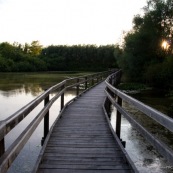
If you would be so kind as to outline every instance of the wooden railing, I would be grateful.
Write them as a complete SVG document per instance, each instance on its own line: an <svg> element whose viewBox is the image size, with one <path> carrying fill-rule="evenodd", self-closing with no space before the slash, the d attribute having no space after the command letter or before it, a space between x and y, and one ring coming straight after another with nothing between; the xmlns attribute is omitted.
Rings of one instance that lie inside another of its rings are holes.
<svg viewBox="0 0 173 173"><path fill-rule="evenodd" d="M81 91L85 92L90 88L102 81L115 70L111 70L111 71L102 72L86 76L72 78L62 81L62 82L55 85L48 89L42 94L26 105L19 110L8 118L2 121L0 121L0 173L5 173L20 152L28 140L39 124L44 117L44 135L42 141L42 145L49 131L49 110L54 102L60 97L61 97L60 108L62 111L64 108L64 94L67 89L74 88L76 89L76 97L77 97L81 94L80 91L81 86L84 89ZM40 104L44 99L44 106L42 110L38 113L32 121L17 138L6 150L5 147L5 136L15 127L35 108ZM49 97L50 93L57 91L58 91L56 95L50 100ZM69 102L65 105L67 105L71 102ZM72 101L75 99L71 100Z"/></svg>
<svg viewBox="0 0 173 173"><path fill-rule="evenodd" d="M114 87L119 83L121 75L121 70L120 70L109 76L106 80L106 85L107 87L105 91L107 96L106 101L105 99L104 107L108 115L110 115L111 110L110 109L110 105L113 105L116 109L117 110L116 117L117 115L116 127L115 131L120 140L121 122L121 115L123 115L131 124L134 128L140 132L143 137L147 139L161 155L165 157L172 165L173 163L173 150L168 146L151 133L145 128L137 121L136 121L130 113L122 107L122 102L124 101L128 103L129 105L133 105L136 109L142 112L149 117L164 127L171 132L173 132L173 119L162 113L152 108L122 92L116 88Z"/></svg>

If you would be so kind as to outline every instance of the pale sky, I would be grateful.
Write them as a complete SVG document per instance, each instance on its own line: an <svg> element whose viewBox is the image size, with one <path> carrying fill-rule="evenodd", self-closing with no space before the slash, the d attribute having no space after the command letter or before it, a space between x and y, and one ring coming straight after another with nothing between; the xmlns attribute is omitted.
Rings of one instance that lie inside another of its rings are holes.
<svg viewBox="0 0 173 173"><path fill-rule="evenodd" d="M39 40L41 44L45 46L50 45L57 45L61 44L65 45L82 44L94 44L99 45L116 44L120 39L123 31L129 31L132 27L132 20L135 14L142 13L142 9L146 4L146 0L0 0L0 43L6 41L11 43L18 42L24 44L25 42L30 43L34 40Z"/></svg>

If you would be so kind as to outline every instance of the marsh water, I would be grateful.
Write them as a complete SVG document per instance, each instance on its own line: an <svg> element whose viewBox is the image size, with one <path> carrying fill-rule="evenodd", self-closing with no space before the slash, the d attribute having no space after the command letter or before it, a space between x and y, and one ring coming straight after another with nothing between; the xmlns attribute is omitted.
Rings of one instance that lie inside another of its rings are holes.
<svg viewBox="0 0 173 173"><path fill-rule="evenodd" d="M0 73L0 121L8 117L16 111L39 95L46 89L55 84L67 78L83 74L73 73ZM122 118L122 127L121 138L126 141L126 148L130 156L139 170L139 171L143 173L147 172L160 173L173 172L173 167L161 156L154 149L150 144L146 142L144 138L131 126L125 118ZM12 166L8 171L10 173L28 173L32 171L33 167L41 148L41 139L43 135L43 123L42 121L23 149L17 158L14 162ZM43 103L41 103L36 110L32 111L26 118L26 119L21 122L18 127L13 129L7 136L5 140L6 149L24 129L28 124L37 114L39 110L43 107ZM146 93L135 96L142 100L143 98L145 102L154 104L159 107L162 107L163 113L166 109L167 105L166 103L164 107L163 101L159 101L164 97L154 97L150 94L148 95ZM59 113L60 107L60 102L58 99L53 105L50 111L50 125L55 120ZM65 93L65 103L74 97L75 97L75 92L72 90ZM131 107L130 107L125 103L123 103L125 107L134 113L137 118L141 119L141 114L137 112ZM116 120L115 110L113 110L112 115L111 121L113 128ZM151 121L147 120L149 128L157 132L157 128L150 126L150 122ZM164 103L171 101L164 99ZM52 96L56 93L54 93L50 96ZM169 140L168 143L172 143Z"/></svg>
<svg viewBox="0 0 173 173"><path fill-rule="evenodd" d="M38 96L42 93L48 88L58 83L63 80L71 77L85 75L78 73L0 73L0 121L4 120L15 112ZM23 149L22 151L14 162L12 166L7 172L14 173L28 173L32 171L33 167L41 148L41 140L43 136L43 121L42 121ZM43 102L41 102L37 108L33 111L16 127L6 136L5 141L5 147L7 148L20 134L33 119L37 114L43 107ZM60 100L58 99L53 105L50 110L50 127L58 115L60 110ZM73 90L65 92L65 103L73 98L74 98L75 94ZM50 99L52 98L56 93L52 93Z"/></svg>

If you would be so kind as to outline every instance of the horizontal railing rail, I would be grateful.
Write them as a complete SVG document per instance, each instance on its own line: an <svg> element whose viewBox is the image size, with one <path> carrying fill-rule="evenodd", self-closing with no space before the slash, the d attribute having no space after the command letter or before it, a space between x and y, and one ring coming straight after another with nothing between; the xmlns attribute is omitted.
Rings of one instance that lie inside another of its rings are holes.
<svg viewBox="0 0 173 173"><path fill-rule="evenodd" d="M137 121L136 121L130 113L122 107L122 102L124 101L128 103L129 105L133 105L136 109L142 112L149 117L167 129L171 132L173 132L173 119L164 114L137 100L124 93L116 88L117 84L119 83L121 74L121 70L120 70L109 76L106 80L106 85L107 87L105 91L107 96L107 98L104 106L105 106L106 111L110 114L111 110L110 109L110 105L112 105L116 108L117 112L116 130L115 130L118 137L120 138L121 124L121 115L122 115L131 123L133 127L139 131L143 136L145 138L157 149L159 153L163 156L171 163L173 163L173 150L168 146L151 133L145 128Z"/></svg>
<svg viewBox="0 0 173 173"><path fill-rule="evenodd" d="M60 109L61 111L64 107L64 95L66 90L72 88L76 89L76 97L79 97L80 85L83 85L82 90L83 88L83 92L85 92L90 88L97 84L108 76L116 70L111 70L109 71L101 72L93 74L67 79L51 87L39 96L23 107L12 115L6 119L0 122L0 173L2 173L6 172L14 160L20 152L24 146L43 118L44 118L44 136L42 140L42 145L49 131L49 110L54 102L59 98L61 97L60 105ZM42 109L28 125L24 130L10 146L6 149L5 148L5 136L24 119L28 116L28 114L36 108L43 100L44 102L44 106ZM50 100L49 101L49 96L52 92L56 92L54 91L58 91L56 95Z"/></svg>

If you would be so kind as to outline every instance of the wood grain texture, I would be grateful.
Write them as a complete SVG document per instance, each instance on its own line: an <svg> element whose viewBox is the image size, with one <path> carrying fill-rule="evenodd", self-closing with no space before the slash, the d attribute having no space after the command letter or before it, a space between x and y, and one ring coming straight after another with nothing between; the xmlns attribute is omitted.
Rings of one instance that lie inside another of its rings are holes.
<svg viewBox="0 0 173 173"><path fill-rule="evenodd" d="M117 142L113 136L109 127L107 123L106 118L102 109L102 105L105 98L104 88L106 84L102 83L95 87L84 94L68 106L63 113L62 117L56 124L53 129L52 133L47 144L45 151L43 155L41 164L39 166L38 173L111 173L115 172L122 173L133 172L131 168L128 164L122 151Z"/></svg>

